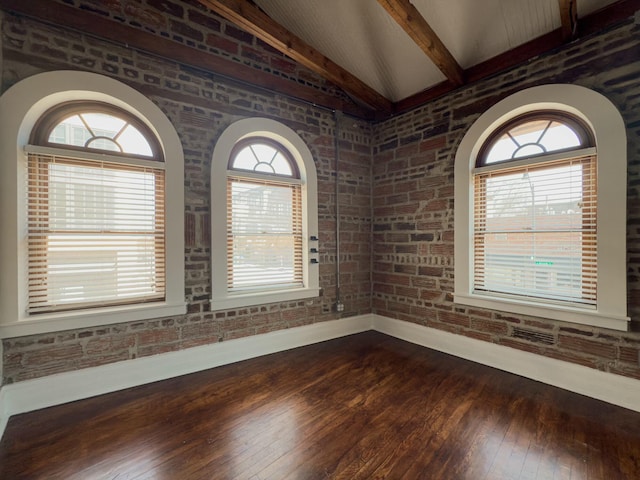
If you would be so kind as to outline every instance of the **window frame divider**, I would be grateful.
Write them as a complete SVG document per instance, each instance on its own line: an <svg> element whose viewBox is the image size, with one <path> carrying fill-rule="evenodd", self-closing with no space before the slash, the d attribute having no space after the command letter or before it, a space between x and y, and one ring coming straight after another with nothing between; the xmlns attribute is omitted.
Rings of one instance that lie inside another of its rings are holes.
<svg viewBox="0 0 640 480"><path fill-rule="evenodd" d="M145 160L140 158L122 157L113 155L77 150L53 147L40 146L29 144L24 146L24 153L28 155L43 155L50 156L54 158L65 158L77 160L89 160L118 165L127 165L157 169L166 170L164 162L149 160Z"/></svg>
<svg viewBox="0 0 640 480"><path fill-rule="evenodd" d="M524 166L534 166L538 164L544 164L567 158L579 158L596 155L596 147L582 148L584 149L566 150L559 151L556 153L546 154L537 158L539 156L527 157L522 157L515 160L508 160L473 168L470 174L475 175L490 172L498 170L503 171L507 171L511 169L516 170Z"/></svg>

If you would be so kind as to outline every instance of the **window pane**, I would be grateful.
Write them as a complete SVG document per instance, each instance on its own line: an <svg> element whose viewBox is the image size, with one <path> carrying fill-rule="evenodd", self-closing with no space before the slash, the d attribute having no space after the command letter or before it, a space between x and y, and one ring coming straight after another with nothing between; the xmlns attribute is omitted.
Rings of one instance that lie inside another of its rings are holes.
<svg viewBox="0 0 640 480"><path fill-rule="evenodd" d="M129 236L118 234L85 235L72 233L67 235L49 235L45 238L48 244L46 277L47 285L47 304L54 305L82 304L121 301L155 294L155 280L157 273L155 245L156 240L153 234ZM93 280L99 278L99 283Z"/></svg>
<svg viewBox="0 0 640 480"><path fill-rule="evenodd" d="M47 156L31 156L29 160L29 311L32 313L164 299L165 278L164 267L164 171L132 166L111 166L92 161L55 159Z"/></svg>
<svg viewBox="0 0 640 480"><path fill-rule="evenodd" d="M253 171L260 173L264 173L292 177L294 173L290 160L287 157L281 150L270 144L263 143L256 141L240 149L234 156L230 164L230 169Z"/></svg>
<svg viewBox="0 0 640 480"><path fill-rule="evenodd" d="M94 134L112 138L124 127L126 123L123 119L115 117L111 115L100 113L83 113L81 116L88 126L88 127Z"/></svg>
<svg viewBox="0 0 640 480"><path fill-rule="evenodd" d="M77 146L84 146L86 142L91 136L78 115L73 115L60 122L52 131L48 139L49 142Z"/></svg>
<svg viewBox="0 0 640 480"><path fill-rule="evenodd" d="M228 232L228 268L229 272L228 287L230 292L260 288L282 288L302 285L302 241L300 187L263 182L244 181L237 179L229 179Z"/></svg>
<svg viewBox="0 0 640 480"><path fill-rule="evenodd" d="M293 174L289 161L279 152L274 158L272 163L275 173L286 176L292 176Z"/></svg>
<svg viewBox="0 0 640 480"><path fill-rule="evenodd" d="M150 144L138 129L129 124L122 132L118 138L118 142L121 147L123 152L133 154L141 155L149 157L153 155Z"/></svg>
<svg viewBox="0 0 640 480"><path fill-rule="evenodd" d="M233 160L232 167L234 169L253 171L255 168L258 162L254 154L254 153L250 147L245 147L237 153Z"/></svg>
<svg viewBox="0 0 640 480"><path fill-rule="evenodd" d="M475 182L474 248L475 266L475 289L479 290L538 298L591 304L595 302L596 220L595 159L568 159L554 162L543 166L523 167L516 171L486 173L477 175Z"/></svg>
<svg viewBox="0 0 640 480"><path fill-rule="evenodd" d="M56 125L49 134L48 141L52 143L97 149L102 150L147 156L151 157L153 153L150 143L138 129L123 119L112 115L101 113L89 113L85 112L68 117Z"/></svg>
<svg viewBox="0 0 640 480"><path fill-rule="evenodd" d="M565 149L573 147L579 147L581 144L579 137L573 129L566 125L555 122L553 122L550 127L542 138L541 143L548 152Z"/></svg>
<svg viewBox="0 0 640 480"><path fill-rule="evenodd" d="M579 136L573 128L566 124L551 119L541 119L530 121L525 121L510 128L493 142L485 156L484 164L489 164L501 161L544 154L556 151L580 147L582 144Z"/></svg>
<svg viewBox="0 0 640 480"><path fill-rule="evenodd" d="M151 172L108 169L78 165L49 163L49 225L52 230L131 230L138 231L143 230L152 231L155 225L155 175Z"/></svg>
<svg viewBox="0 0 640 480"><path fill-rule="evenodd" d="M254 171L262 173L268 173L272 174L276 172L274 169L270 164L262 162L259 162L255 167Z"/></svg>

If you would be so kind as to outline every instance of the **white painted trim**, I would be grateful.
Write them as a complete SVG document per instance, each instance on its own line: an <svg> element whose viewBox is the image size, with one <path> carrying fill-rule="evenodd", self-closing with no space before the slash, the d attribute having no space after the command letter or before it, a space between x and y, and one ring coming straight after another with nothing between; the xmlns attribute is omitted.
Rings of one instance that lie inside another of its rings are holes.
<svg viewBox="0 0 640 480"><path fill-rule="evenodd" d="M533 87L515 93L495 104L480 116L467 130L456 152L454 169L455 207L454 217L455 299L456 303L522 314L626 331L629 323L627 315L626 238L626 189L619 187L626 185L627 163L627 146L625 125L619 110L608 98L597 92L581 86L568 84L551 84ZM553 110L567 113L584 120L594 133L597 151L598 211L607 213L597 217L597 288L598 296L596 310L585 315L555 306L544 308L514 300L510 301L494 297L490 299L473 291L473 171L477 155L490 134L506 122L520 115L537 110Z"/></svg>
<svg viewBox="0 0 640 480"><path fill-rule="evenodd" d="M1 439L7 425L10 415L10 413L7 408L8 403L5 398L5 393L6 387L0 387L0 439Z"/></svg>
<svg viewBox="0 0 640 480"><path fill-rule="evenodd" d="M253 305L262 305L270 303L288 302L298 300L314 298L319 296L320 292L320 288L301 288L297 289L292 289L263 291L241 294L229 295L225 298L218 299L214 298L210 299L212 311L243 307Z"/></svg>
<svg viewBox="0 0 640 480"><path fill-rule="evenodd" d="M63 373L3 386L0 391L0 439L10 416L87 398L237 362L370 330L371 326L371 314L335 320L207 345L146 357Z"/></svg>
<svg viewBox="0 0 640 480"><path fill-rule="evenodd" d="M607 373L587 367L475 339L374 314L373 319L373 329L396 338L515 374L636 411L640 412L640 381L628 377Z"/></svg>
<svg viewBox="0 0 640 480"><path fill-rule="evenodd" d="M609 403L640 412L640 381L629 378L550 358L374 314L363 315L325 322L198 347L54 375L3 386L0 390L0 439L10 416L196 372L236 362L371 330L419 345L604 401Z"/></svg>
<svg viewBox="0 0 640 480"><path fill-rule="evenodd" d="M228 126L217 140L213 153L211 167L211 241L213 245L226 245L227 187L228 162L234 147L242 139L254 137L265 137L276 141L285 147L293 157L299 170L302 185L303 271L303 280L304 288L279 292L258 292L242 295L230 295L227 289L228 266L226 248L212 249L212 288L211 311L217 310L265 304L265 295L269 296L268 303L298 300L317 296L319 289L319 263L311 263L312 259L317 260L317 255L310 253L310 249L318 245L309 239L318 235L317 175L313 156L302 138L291 128L273 119L254 117L239 120Z"/></svg>
<svg viewBox="0 0 640 480"><path fill-rule="evenodd" d="M0 323L0 333L5 336L17 336L85 327L132 321L186 313L184 293L185 270L184 251L184 158L181 141L174 127L160 108L144 95L120 81L96 73L73 71L52 71L31 76L15 84L0 97L0 206L0 227L2 231L0 238ZM61 313L44 316L28 315L26 305L27 297L25 293L27 273L25 229L26 214L25 197L27 155L24 148L28 144L31 131L38 120L48 109L69 100L83 100L104 102L123 109L145 123L158 138L165 158L166 286L166 304L148 308L144 305L101 309L98 313L89 309L77 311L72 315ZM86 313L84 323L78 316Z"/></svg>
<svg viewBox="0 0 640 480"><path fill-rule="evenodd" d="M82 310L66 312L62 316L60 312L35 316L16 322L4 324L0 324L0 339L17 337L42 333L46 332L102 326L115 323L129 322L147 319L159 318L176 315L181 315L187 312L185 301L174 304L170 304L166 302L161 302L99 308L88 310Z"/></svg>
<svg viewBox="0 0 640 480"><path fill-rule="evenodd" d="M582 308L576 305L565 305L532 301L530 300L512 299L505 296L501 297L497 294L493 295L487 292L467 294L454 293L454 303L500 311L505 311L544 318L551 318L586 325L622 331L628 331L629 317L625 316L605 315L586 305Z"/></svg>

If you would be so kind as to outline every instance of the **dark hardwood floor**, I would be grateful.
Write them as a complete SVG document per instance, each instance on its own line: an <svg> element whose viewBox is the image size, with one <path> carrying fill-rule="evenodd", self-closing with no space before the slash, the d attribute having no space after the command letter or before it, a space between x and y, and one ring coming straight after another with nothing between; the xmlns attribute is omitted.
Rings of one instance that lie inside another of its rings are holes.
<svg viewBox="0 0 640 480"><path fill-rule="evenodd" d="M560 479L603 480L640 479L640 414L374 333L369 332L73 403L12 417L0 445L0 479L111 479L116 480L257 479Z"/></svg>

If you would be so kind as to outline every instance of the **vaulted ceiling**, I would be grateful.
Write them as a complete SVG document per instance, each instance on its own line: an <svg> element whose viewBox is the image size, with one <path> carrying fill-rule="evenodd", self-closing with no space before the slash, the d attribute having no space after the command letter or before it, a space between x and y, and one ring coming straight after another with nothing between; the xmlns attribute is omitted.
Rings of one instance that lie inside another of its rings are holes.
<svg viewBox="0 0 640 480"><path fill-rule="evenodd" d="M640 0L184 0L184 4L197 6L221 16L322 77L342 90L347 97L306 85L253 67L236 58L228 58L208 51L208 45L187 45L148 31L131 19L125 21L119 13L109 19L107 10L126 12L128 6L139 4L141 0L86 1L105 8L102 16L91 8L84 9L65 4L69 0L0 0L0 8L56 25L64 26L229 78L368 119L384 118L410 109L458 88L518 65L546 52L599 31L635 15L640 11ZM146 5L162 10L173 4L164 0L148 0Z"/></svg>
<svg viewBox="0 0 640 480"><path fill-rule="evenodd" d="M607 0L282 0L198 0L204 5L249 31L274 47L342 87L354 100L380 111L388 112L446 91L520 61L589 33L633 3L638 7L638 2Z"/></svg>

